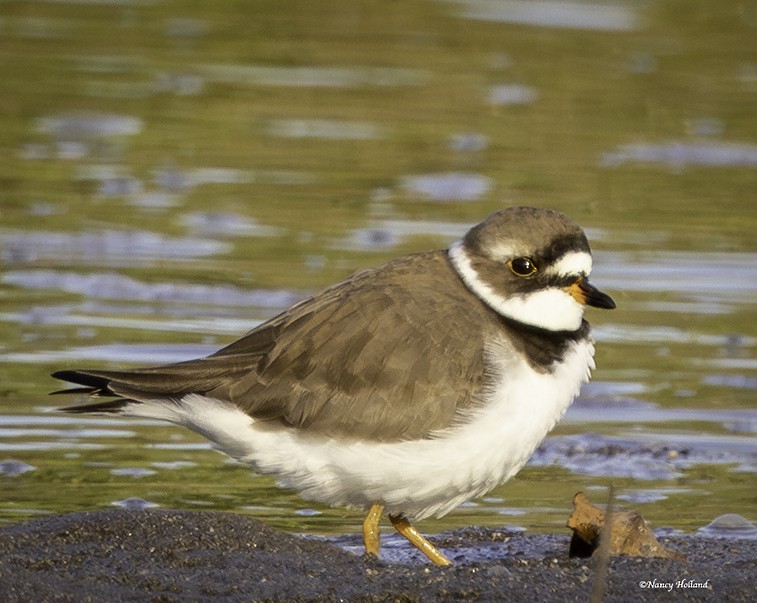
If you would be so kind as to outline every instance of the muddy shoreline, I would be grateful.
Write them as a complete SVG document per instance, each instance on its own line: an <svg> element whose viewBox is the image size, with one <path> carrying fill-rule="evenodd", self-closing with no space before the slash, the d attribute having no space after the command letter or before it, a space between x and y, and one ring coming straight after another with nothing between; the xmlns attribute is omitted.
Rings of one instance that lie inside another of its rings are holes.
<svg viewBox="0 0 757 603"><path fill-rule="evenodd" d="M437 568L418 558L403 544L389 537L380 560L368 560L350 551L360 549L357 537L320 538L295 536L274 529L250 517L228 513L158 510L104 510L44 518L0 528L0 591L5 602L48 601L418 601L447 600L470 601L530 600L539 601L588 601L596 570L594 559L568 559L569 535L533 535L489 528L467 528L437 535L433 540L455 562L451 568ZM752 601L754 593L757 541L692 535L661 537L663 544L686 555L686 562L669 559L614 558L610 562L603 601Z"/></svg>

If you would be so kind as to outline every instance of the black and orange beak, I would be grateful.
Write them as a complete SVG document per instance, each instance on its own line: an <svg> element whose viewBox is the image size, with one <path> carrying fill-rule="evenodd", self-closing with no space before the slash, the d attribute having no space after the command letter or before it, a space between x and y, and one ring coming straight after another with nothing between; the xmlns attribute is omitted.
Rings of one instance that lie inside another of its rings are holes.
<svg viewBox="0 0 757 603"><path fill-rule="evenodd" d="M591 285L586 279L582 277L569 287L567 288L567 292L577 301L582 304L605 309L613 309L617 306L614 301L610 296Z"/></svg>

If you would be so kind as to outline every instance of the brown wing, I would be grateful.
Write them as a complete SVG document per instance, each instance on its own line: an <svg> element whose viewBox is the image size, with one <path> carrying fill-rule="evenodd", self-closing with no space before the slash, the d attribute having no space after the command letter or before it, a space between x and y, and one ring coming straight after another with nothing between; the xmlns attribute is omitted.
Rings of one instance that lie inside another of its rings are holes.
<svg viewBox="0 0 757 603"><path fill-rule="evenodd" d="M294 313L279 334L274 347L260 361L257 371L238 379L228 391L229 400L256 418L281 420L290 425L326 434L382 440L426 438L431 431L449 426L460 409L472 405L485 382L482 333L471 333L471 314L476 314L478 304L450 269L443 253L406 257L373 272L364 273L326 292L324 297Z"/></svg>
<svg viewBox="0 0 757 603"><path fill-rule="evenodd" d="M255 418L280 422L316 433L387 441L428 437L431 431L449 426L460 409L474 404L486 380L483 358L483 333L471 331L471 324L486 325L490 319L488 311L474 299L450 268L443 251L406 257L376 269L361 273L292 308L207 358L161 367L125 372L89 371L85 374L108 381L103 392L134 398L177 397L193 391L228 400Z"/></svg>

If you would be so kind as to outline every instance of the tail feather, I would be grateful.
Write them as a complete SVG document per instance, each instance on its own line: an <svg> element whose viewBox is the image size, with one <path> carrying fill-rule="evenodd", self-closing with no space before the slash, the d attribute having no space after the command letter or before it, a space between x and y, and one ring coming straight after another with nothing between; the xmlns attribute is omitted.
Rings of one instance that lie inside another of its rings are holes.
<svg viewBox="0 0 757 603"><path fill-rule="evenodd" d="M134 404L134 400L119 398L111 400L91 402L59 408L60 411L74 414L95 413L111 413L120 414L129 404Z"/></svg>
<svg viewBox="0 0 757 603"><path fill-rule="evenodd" d="M227 399L229 395L228 389L235 380L256 370L258 358L251 356L229 354L222 356L210 357L169 365L125 371L91 370L62 370L51 374L55 378L74 384L79 387L55 391L51 394L73 394L93 396L98 398L107 397L118 399L107 401L98 400L60 409L67 412L119 412L130 404L150 402L163 402L176 401L189 394L209 394L218 399Z"/></svg>
<svg viewBox="0 0 757 603"><path fill-rule="evenodd" d="M59 411L74 414L106 413L165 420L183 425L185 416L180 410L181 406L180 402L187 394L168 391L160 393L153 391L158 389L149 377L144 390L124 383L127 381L139 383L141 371L151 369L141 369L133 372L82 370L67 370L54 373L54 377L82 386L53 392L51 394L88 394L89 399L77 404L59 408Z"/></svg>
<svg viewBox="0 0 757 603"><path fill-rule="evenodd" d="M86 403L62 407L60 411L77 414L98 412L111 413L119 413L128 405L135 401L122 397L111 389L110 385L111 381L105 376L90 372L70 370L63 370L51 374L55 378L82 386L54 391L51 395L69 394L88 395L96 398L105 397L116 397L116 399L105 400L97 399Z"/></svg>
<svg viewBox="0 0 757 603"><path fill-rule="evenodd" d="M96 373L71 370L62 370L51 374L54 378L79 385L84 387L59 390L51 393L51 395L68 394L84 394L102 396L111 396L116 395L109 389L110 379L102 375Z"/></svg>

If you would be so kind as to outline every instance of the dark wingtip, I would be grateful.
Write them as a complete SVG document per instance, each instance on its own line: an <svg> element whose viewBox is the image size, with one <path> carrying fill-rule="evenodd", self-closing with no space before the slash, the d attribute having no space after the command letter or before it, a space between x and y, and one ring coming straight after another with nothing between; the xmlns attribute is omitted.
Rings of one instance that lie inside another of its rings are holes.
<svg viewBox="0 0 757 603"><path fill-rule="evenodd" d="M78 385L83 387L59 390L51 393L54 395L61 394L77 394L100 395L114 395L109 387L111 380L110 378L87 371L71 370L61 370L50 374L56 379Z"/></svg>
<svg viewBox="0 0 757 603"><path fill-rule="evenodd" d="M70 370L60 370L51 374L52 377L64 381L80 385L91 387L99 387L110 382L107 378L93 374L88 371Z"/></svg>
<svg viewBox="0 0 757 603"><path fill-rule="evenodd" d="M58 411L74 414L96 413L100 412L105 413L118 413L131 402L129 400L121 399L114 399L116 400L99 401L59 408Z"/></svg>
<svg viewBox="0 0 757 603"><path fill-rule="evenodd" d="M61 370L54 372L50 375L53 377L60 380L68 381L70 376L71 376L77 372L70 370Z"/></svg>
<svg viewBox="0 0 757 603"><path fill-rule="evenodd" d="M57 379L81 386L54 391L49 395L59 395L63 394L84 395L95 397L116 395L109 389L110 380L111 379L84 371L70 370L55 371L51 376ZM112 413L120 412L130 401L121 398L106 400L99 399L81 404L64 407L57 409L62 412L81 414L101 412Z"/></svg>
<svg viewBox="0 0 757 603"><path fill-rule="evenodd" d="M53 396L58 395L70 395L74 394L87 395L92 395L97 392L90 387L82 387L78 388L67 388L50 392L47 394Z"/></svg>

